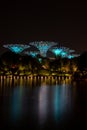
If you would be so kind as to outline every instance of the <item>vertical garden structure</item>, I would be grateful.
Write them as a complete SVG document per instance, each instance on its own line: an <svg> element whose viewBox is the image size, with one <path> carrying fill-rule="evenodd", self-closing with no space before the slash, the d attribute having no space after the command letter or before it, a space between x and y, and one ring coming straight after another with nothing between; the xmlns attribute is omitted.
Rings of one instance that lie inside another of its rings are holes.
<svg viewBox="0 0 87 130"><path fill-rule="evenodd" d="M60 56L62 58L67 58L70 59L78 56L80 56L72 53L76 51L74 50L72 50L66 47L53 47L49 50L53 53L55 53L53 54L57 57L56 58Z"/></svg>
<svg viewBox="0 0 87 130"><path fill-rule="evenodd" d="M19 54L24 50L30 47L29 45L17 44L7 44L2 46L11 50L11 51L17 54Z"/></svg>
<svg viewBox="0 0 87 130"><path fill-rule="evenodd" d="M39 51L26 51L23 53L29 56L33 56L31 57L36 58L39 53Z"/></svg>
<svg viewBox="0 0 87 130"><path fill-rule="evenodd" d="M33 46L34 46L40 51L40 55L44 57L46 57L47 52L49 49L50 48L53 46L58 44L59 43L45 41L42 41L38 42L40 41L36 41L34 42L28 43Z"/></svg>

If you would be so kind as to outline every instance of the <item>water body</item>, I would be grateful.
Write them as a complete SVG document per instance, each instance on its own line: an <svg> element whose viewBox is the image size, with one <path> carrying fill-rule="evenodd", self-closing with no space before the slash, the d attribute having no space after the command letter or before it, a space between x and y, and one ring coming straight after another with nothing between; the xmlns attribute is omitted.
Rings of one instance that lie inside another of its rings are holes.
<svg viewBox="0 0 87 130"><path fill-rule="evenodd" d="M70 79L62 80L51 79L51 80L42 78L37 80L38 79L25 79L19 78L21 79L14 79L9 78L5 79L0 79L0 129L4 129L4 128L13 130L18 128L25 129L34 129L43 130L48 129L56 130L54 129L63 130L79 129L79 128L83 129L87 128L87 81L71 81Z"/></svg>

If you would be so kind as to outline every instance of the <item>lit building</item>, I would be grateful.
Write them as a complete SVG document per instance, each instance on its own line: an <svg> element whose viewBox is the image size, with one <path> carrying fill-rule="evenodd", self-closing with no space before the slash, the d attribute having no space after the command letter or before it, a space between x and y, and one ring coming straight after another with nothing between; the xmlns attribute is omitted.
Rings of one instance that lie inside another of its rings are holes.
<svg viewBox="0 0 87 130"><path fill-rule="evenodd" d="M17 54L21 53L24 49L26 49L30 47L29 45L17 44L7 44L2 46L11 50L11 51Z"/></svg>
<svg viewBox="0 0 87 130"><path fill-rule="evenodd" d="M40 41L37 41L29 43L31 45L36 47L36 49L37 47L40 52L40 55L44 57L46 57L46 56L48 49L55 45L59 44L58 43L45 41L42 41L38 42Z"/></svg>

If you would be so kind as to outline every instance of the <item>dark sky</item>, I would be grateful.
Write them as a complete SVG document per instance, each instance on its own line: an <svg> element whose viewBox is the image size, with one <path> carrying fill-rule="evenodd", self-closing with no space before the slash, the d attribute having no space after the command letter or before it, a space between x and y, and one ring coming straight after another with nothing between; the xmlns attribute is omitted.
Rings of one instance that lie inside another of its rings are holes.
<svg viewBox="0 0 87 130"><path fill-rule="evenodd" d="M41 0L41 1L23 2L19 2L15 0L14 2L6 1L0 4L0 42L3 43L28 43L32 41L36 41L36 40L40 41L42 40L59 42L60 44L70 48L75 49L77 53L87 51L87 13L86 9L87 3L81 2L74 2L76 3L69 1L71 2L65 1L66 2L60 1L61 2L56 2L53 0L53 2L46 1L46 2Z"/></svg>

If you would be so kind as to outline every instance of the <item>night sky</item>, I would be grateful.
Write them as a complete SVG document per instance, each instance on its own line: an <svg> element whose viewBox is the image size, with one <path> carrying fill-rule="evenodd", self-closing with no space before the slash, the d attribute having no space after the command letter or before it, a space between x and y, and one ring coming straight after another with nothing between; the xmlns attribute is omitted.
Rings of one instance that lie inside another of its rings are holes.
<svg viewBox="0 0 87 130"><path fill-rule="evenodd" d="M86 7L87 3L75 2L75 3L70 1L69 3L68 1L64 2L63 1L58 2L52 1L54 2L42 1L34 1L25 3L25 1L23 2L19 2L15 0L14 2L6 1L0 4L0 42L1 44L6 43L28 43L34 41L43 41L41 40L48 41L53 41L58 42L62 45L68 47L72 49L75 49L77 53L81 53L85 51L87 51L87 14Z"/></svg>

